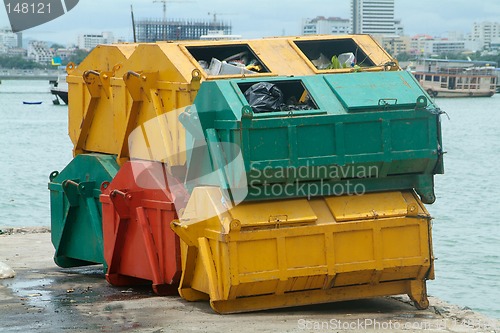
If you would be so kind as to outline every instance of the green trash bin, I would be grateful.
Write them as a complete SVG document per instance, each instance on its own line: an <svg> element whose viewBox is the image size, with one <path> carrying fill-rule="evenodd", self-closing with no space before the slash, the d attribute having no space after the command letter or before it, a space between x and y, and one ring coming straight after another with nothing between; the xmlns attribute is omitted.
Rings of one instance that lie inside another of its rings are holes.
<svg viewBox="0 0 500 333"><path fill-rule="evenodd" d="M120 168L116 162L116 156L101 154L82 154L77 156L60 172L55 171L51 173L48 187L50 191L51 219L51 238L55 249L54 262L61 267L72 267L99 264L105 264L103 253L102 218L102 211L99 199L101 192L100 187L102 183L111 181Z"/></svg>

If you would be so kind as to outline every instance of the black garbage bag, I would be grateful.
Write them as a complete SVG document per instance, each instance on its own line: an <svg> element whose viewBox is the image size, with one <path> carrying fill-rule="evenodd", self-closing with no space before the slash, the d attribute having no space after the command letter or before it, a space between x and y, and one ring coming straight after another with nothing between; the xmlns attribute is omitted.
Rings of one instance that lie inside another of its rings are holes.
<svg viewBox="0 0 500 333"><path fill-rule="evenodd" d="M244 92L245 97L255 113L269 112L273 112L282 110L284 106L284 99L282 91L275 85L271 83L267 82L260 82L253 85Z"/></svg>

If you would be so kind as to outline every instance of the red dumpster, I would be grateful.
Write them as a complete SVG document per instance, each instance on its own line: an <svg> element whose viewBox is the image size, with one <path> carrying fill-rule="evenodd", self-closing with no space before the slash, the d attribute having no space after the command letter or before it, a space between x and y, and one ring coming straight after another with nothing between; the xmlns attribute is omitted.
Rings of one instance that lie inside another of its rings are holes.
<svg viewBox="0 0 500 333"><path fill-rule="evenodd" d="M170 222L177 217L174 202L181 206L186 198L183 193L175 195L169 189L166 175L167 169L163 163L148 161L132 161L124 164L115 177L110 183L103 183L100 199L102 203L102 215L104 250L104 258L108 265L106 276L107 281L112 285L121 286L151 283L155 293L163 295L176 293L181 271L179 239L170 228ZM170 185L174 181L169 177Z"/></svg>

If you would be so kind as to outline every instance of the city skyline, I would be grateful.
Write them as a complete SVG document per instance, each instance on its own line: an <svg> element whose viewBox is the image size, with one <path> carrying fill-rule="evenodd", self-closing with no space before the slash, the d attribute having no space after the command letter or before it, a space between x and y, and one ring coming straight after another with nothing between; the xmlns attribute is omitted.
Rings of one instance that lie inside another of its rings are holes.
<svg viewBox="0 0 500 333"><path fill-rule="evenodd" d="M227 1L213 0L209 3L193 0L193 2L167 4L167 17L176 18L212 19L215 12L217 19L233 23L233 33L241 35L245 38L257 38L267 36L290 35L299 35L302 20L320 15L350 18L351 0L345 0L334 5L325 5L325 1L311 0L304 7L303 2L293 1L264 2L263 0L254 0L251 5L243 10L227 5ZM132 28L130 14L130 3L134 6L135 19L150 18L162 19L162 3L153 3L153 0L135 0L128 3L109 0L83 0L70 12L52 21L23 32L24 38L53 41L68 45L76 43L77 35L85 33L111 31L117 39L132 40ZM442 37L447 31L471 32L473 22L490 21L498 21L500 16L500 3L496 0L483 0L480 4L462 0L443 0L439 2L428 0L422 0L417 3L410 0L395 0L395 19L401 19L406 35L425 34ZM0 27L10 26L4 7L0 12ZM88 24L90 17L92 24Z"/></svg>

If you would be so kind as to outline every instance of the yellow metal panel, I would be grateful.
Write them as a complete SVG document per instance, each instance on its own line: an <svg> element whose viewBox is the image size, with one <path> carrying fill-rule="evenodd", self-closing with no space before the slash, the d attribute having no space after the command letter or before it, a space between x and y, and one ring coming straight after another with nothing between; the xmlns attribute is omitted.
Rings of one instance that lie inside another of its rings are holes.
<svg viewBox="0 0 500 333"><path fill-rule="evenodd" d="M383 273L381 274L380 281L390 281L397 280L412 279L419 275L419 272L421 268L420 264L415 266L396 267L385 269Z"/></svg>
<svg viewBox="0 0 500 333"><path fill-rule="evenodd" d="M293 199L295 200L279 201L270 201L251 203L243 203L233 208L231 212L232 217L240 221L242 226L242 227L259 226L274 226L272 227L294 223L311 223L317 220L317 217L306 199Z"/></svg>
<svg viewBox="0 0 500 333"><path fill-rule="evenodd" d="M372 279L375 272L373 269L369 270L357 269L359 270L351 270L347 272L338 273L335 277L334 282L334 287L340 287L345 286L365 284Z"/></svg>
<svg viewBox="0 0 500 333"><path fill-rule="evenodd" d="M319 289L323 287L325 283L325 275L315 275L317 276L297 277L290 279L286 289L287 292L295 291L299 291L315 289Z"/></svg>
<svg viewBox="0 0 500 333"><path fill-rule="evenodd" d="M285 241L286 246L285 250L286 262L286 267L289 268L308 267L326 265L325 238L323 234L319 234L313 235L291 237L287 237ZM311 245L315 243L315 247Z"/></svg>
<svg viewBox="0 0 500 333"><path fill-rule="evenodd" d="M420 295L421 298L425 293L421 285L421 281L405 280L382 283L371 286L362 285L333 288L326 290L321 289L317 290L296 291L282 295L266 294L261 296L245 297L232 300L211 300L211 305L214 310L219 313L234 313L263 310L267 309L289 307L332 302L367 298L372 297L402 294L411 292L414 295Z"/></svg>
<svg viewBox="0 0 500 333"><path fill-rule="evenodd" d="M260 295L272 294L277 288L279 284L279 279L269 279L262 281L255 281L251 283L247 283L238 285L236 292L239 297L244 297Z"/></svg>
<svg viewBox="0 0 500 333"><path fill-rule="evenodd" d="M354 263L374 260L374 253L373 230L360 230L358 231L350 231L334 233L334 250L336 262L340 264L345 263Z"/></svg>
<svg viewBox="0 0 500 333"><path fill-rule="evenodd" d="M348 196L330 197L325 199L332 213L337 221L345 221L363 219L367 219L398 216L403 216L407 215L408 208L408 204L400 192L386 192L384 193L372 193L359 196ZM374 206L374 200L378 203Z"/></svg>
<svg viewBox="0 0 500 333"><path fill-rule="evenodd" d="M395 61L388 52L384 50L382 46L371 36L366 34L364 35L351 35L356 44L363 50L365 54L369 55L369 56L376 66L383 66L391 61ZM390 70L397 70L399 66L396 63L396 66L392 65Z"/></svg>
<svg viewBox="0 0 500 333"><path fill-rule="evenodd" d="M192 277L190 284L194 290L202 291L207 294L210 294L210 287L208 275L207 271L204 269L198 269L194 275ZM195 260L193 264L195 264L197 268L198 267L204 267L203 264L203 260L200 254L194 258L193 259Z"/></svg>
<svg viewBox="0 0 500 333"><path fill-rule="evenodd" d="M421 255L421 248L420 225L406 225L404 226L383 228L381 231L382 235L382 254L383 258L417 257Z"/></svg>
<svg viewBox="0 0 500 333"><path fill-rule="evenodd" d="M277 244L275 240L263 240L259 241L239 242L237 251L238 261L238 269L240 274L255 272L273 271L278 269Z"/></svg>
<svg viewBox="0 0 500 333"><path fill-rule="evenodd" d="M115 65L124 61L132 55L138 45L134 43L128 44L122 43L124 44L117 44L97 45L92 51L74 70L71 75L77 76L81 77L85 71L89 70L112 71Z"/></svg>
<svg viewBox="0 0 500 333"><path fill-rule="evenodd" d="M266 39L256 40L252 40L248 43L255 52L270 70L272 73L280 75L309 75L314 74L307 62L300 58L294 49L290 46L289 39L280 38L276 38L271 40Z"/></svg>

